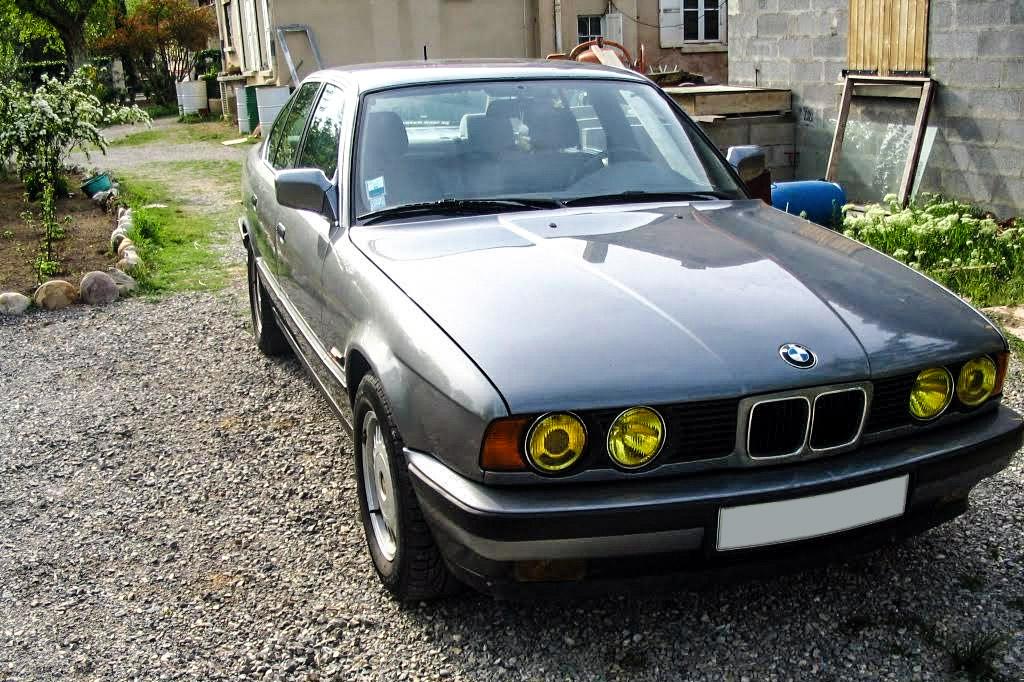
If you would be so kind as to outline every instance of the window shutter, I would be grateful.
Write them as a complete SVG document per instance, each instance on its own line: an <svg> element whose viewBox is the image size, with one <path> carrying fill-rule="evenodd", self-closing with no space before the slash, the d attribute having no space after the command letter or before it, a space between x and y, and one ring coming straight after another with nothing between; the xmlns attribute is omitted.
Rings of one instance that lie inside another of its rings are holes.
<svg viewBox="0 0 1024 682"><path fill-rule="evenodd" d="M683 0L659 0L659 10L660 43L661 47L681 47L683 42L681 4Z"/></svg>
<svg viewBox="0 0 1024 682"><path fill-rule="evenodd" d="M613 12L605 15L605 24L604 37L619 44L623 44L623 17L621 13L617 12Z"/></svg>

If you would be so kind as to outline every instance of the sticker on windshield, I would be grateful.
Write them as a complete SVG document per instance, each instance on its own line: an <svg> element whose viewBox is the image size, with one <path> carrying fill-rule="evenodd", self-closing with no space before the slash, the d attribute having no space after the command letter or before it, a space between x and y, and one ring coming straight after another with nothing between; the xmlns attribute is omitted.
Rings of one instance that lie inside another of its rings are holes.
<svg viewBox="0 0 1024 682"><path fill-rule="evenodd" d="M379 176L365 182L366 191L369 202L369 208L371 211L382 210L386 205L386 193L384 177Z"/></svg>

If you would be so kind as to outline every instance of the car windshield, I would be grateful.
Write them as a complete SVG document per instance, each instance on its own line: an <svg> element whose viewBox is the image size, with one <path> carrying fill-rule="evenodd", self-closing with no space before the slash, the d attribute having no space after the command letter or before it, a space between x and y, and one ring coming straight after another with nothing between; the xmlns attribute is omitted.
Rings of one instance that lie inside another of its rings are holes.
<svg viewBox="0 0 1024 682"><path fill-rule="evenodd" d="M353 191L355 215L363 218L385 211L393 215L395 208L438 203L438 210L460 207L486 211L487 201L495 199L494 210L535 208L567 202L576 204L643 200L642 193L664 198L746 198L743 191L692 124L681 119L653 86L644 83L614 80L565 79L458 83L401 88L367 94L361 108Z"/></svg>

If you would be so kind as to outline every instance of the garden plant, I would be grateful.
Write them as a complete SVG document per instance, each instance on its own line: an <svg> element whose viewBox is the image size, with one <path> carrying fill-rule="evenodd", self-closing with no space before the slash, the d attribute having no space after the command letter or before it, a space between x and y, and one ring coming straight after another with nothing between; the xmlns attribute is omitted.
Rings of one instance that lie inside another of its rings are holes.
<svg viewBox="0 0 1024 682"><path fill-rule="evenodd" d="M1001 223L972 205L927 194L918 202L903 209L892 195L885 198L886 205L872 205L860 216L847 212L843 225L844 234L879 250L926 274L979 306L1019 303L1024 299L1024 220L1019 218Z"/></svg>
<svg viewBox="0 0 1024 682"><path fill-rule="evenodd" d="M56 260L52 242L59 238L64 229L56 218L56 200L67 191L68 158L73 151L80 150L88 157L95 149L105 153L108 143L101 131L103 126L121 123L149 122L149 118L140 108L101 103L93 93L94 86L85 69L80 69L65 81L43 75L41 85L34 89L27 88L16 82L0 82L0 162L12 167L24 185L29 201L40 201L43 235L36 271L40 278L53 273Z"/></svg>

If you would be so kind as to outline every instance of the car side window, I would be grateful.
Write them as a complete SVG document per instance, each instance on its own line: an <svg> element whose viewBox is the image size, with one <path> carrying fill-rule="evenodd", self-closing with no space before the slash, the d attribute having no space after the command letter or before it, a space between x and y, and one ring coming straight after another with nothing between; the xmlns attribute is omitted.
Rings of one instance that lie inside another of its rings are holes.
<svg viewBox="0 0 1024 682"><path fill-rule="evenodd" d="M280 137L270 151L269 161L275 169L280 170L294 167L296 153L302 138L302 134L320 84L315 82L305 83L297 92L289 104L284 120L280 122ZM277 125L275 125L272 137L277 133Z"/></svg>
<svg viewBox="0 0 1024 682"><path fill-rule="evenodd" d="M342 90L332 85L326 85L315 109L296 166L303 168L320 168L329 179L333 177L337 168L340 146L340 135L342 126L344 98Z"/></svg>

